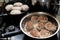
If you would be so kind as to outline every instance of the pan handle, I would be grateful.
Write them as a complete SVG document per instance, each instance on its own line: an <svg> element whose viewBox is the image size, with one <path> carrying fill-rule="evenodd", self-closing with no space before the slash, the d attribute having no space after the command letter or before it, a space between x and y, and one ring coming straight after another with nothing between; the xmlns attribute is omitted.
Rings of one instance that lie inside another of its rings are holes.
<svg viewBox="0 0 60 40"><path fill-rule="evenodd" d="M1 35L3 37L7 37L19 34L23 34L22 31L19 30L17 31L12 32L14 31L11 32L7 32Z"/></svg>

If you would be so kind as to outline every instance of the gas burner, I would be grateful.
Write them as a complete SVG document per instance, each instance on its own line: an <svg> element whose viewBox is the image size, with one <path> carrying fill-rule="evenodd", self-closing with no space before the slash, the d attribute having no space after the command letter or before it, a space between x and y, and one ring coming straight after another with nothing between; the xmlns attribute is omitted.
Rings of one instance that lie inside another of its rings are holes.
<svg viewBox="0 0 60 40"><path fill-rule="evenodd" d="M15 30L15 28L12 24L11 26L7 27L6 32L10 32Z"/></svg>
<svg viewBox="0 0 60 40"><path fill-rule="evenodd" d="M11 25L9 26L4 29L5 31L2 35L2 37L7 37L15 35L19 33L20 31L20 30L17 26Z"/></svg>
<svg viewBox="0 0 60 40"><path fill-rule="evenodd" d="M18 31L19 29L19 28L13 25L8 26L5 30L7 32Z"/></svg>
<svg viewBox="0 0 60 40"><path fill-rule="evenodd" d="M9 25L7 23L4 29L5 32L4 33L12 32L20 30L18 26L13 25Z"/></svg>

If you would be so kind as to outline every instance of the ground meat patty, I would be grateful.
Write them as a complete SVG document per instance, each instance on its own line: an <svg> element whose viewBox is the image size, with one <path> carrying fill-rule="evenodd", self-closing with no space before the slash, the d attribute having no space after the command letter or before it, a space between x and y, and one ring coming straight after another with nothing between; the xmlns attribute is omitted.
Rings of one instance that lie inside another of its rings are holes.
<svg viewBox="0 0 60 40"><path fill-rule="evenodd" d="M44 28L45 26L45 24L40 22L39 21L37 29L40 30Z"/></svg>
<svg viewBox="0 0 60 40"><path fill-rule="evenodd" d="M29 31L33 29L34 27L33 26L33 22L29 21L27 22L26 23L26 27L27 31Z"/></svg>
<svg viewBox="0 0 60 40"><path fill-rule="evenodd" d="M56 30L56 26L50 22L49 22L45 24L45 28L49 30L54 31Z"/></svg>
<svg viewBox="0 0 60 40"><path fill-rule="evenodd" d="M47 22L48 20L49 19L45 16L39 16L38 20L41 22Z"/></svg>
<svg viewBox="0 0 60 40"><path fill-rule="evenodd" d="M43 29L40 31L40 37L42 38L47 37L51 35L51 32L47 31L49 30Z"/></svg>
<svg viewBox="0 0 60 40"><path fill-rule="evenodd" d="M30 31L30 34L35 37L39 37L40 35L39 31L37 30L34 30Z"/></svg>
<svg viewBox="0 0 60 40"><path fill-rule="evenodd" d="M38 18L38 16L32 16L31 19L32 22L36 22Z"/></svg>

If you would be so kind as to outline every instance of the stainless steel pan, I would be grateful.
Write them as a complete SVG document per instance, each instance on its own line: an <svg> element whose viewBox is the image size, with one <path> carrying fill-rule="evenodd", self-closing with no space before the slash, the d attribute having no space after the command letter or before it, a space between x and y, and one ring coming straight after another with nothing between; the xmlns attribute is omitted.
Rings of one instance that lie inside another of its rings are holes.
<svg viewBox="0 0 60 40"><path fill-rule="evenodd" d="M43 12L33 12L35 13L30 13L23 17L20 22L20 28L23 33L30 37L38 39L44 39L49 38L57 34L60 28L60 25L58 20L53 16L47 13ZM25 22L29 20L31 18L28 18L32 16L33 15L44 15L48 17L49 21L50 21L56 25L57 27L57 29L54 34L53 34L49 36L44 38L40 38L34 37L30 35L26 32L25 32L23 28L24 28L24 26Z"/></svg>

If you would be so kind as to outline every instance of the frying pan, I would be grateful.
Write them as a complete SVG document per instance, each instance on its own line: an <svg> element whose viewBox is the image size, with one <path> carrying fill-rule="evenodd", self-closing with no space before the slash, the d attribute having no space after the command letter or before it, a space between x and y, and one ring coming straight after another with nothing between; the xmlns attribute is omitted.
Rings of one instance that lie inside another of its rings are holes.
<svg viewBox="0 0 60 40"><path fill-rule="evenodd" d="M59 21L53 16L47 13L43 12L32 12L34 13L30 13L26 15L21 19L20 24L21 25L19 25L22 32L28 36L32 38L39 39L46 39L52 37L57 34L60 28ZM35 16L33 15L39 15L37 16L43 15L48 17L48 21L52 22L53 24L57 26L57 28L55 32L51 35L47 37L42 38L38 37L40 38L37 37L34 37L29 34L25 31L24 30L24 24L28 21L29 21L31 16Z"/></svg>
<svg viewBox="0 0 60 40"><path fill-rule="evenodd" d="M12 10L8 11L4 8L8 5L12 4L12 5L17 2L20 2L29 6L28 4L20 1L11 1L7 3L6 2L3 8L3 13L10 15L11 15L10 13L11 11ZM21 11L22 13L21 14L23 14L29 11L30 10L26 11ZM19 14L15 14L16 15L20 15ZM12 15L15 15L13 13Z"/></svg>

